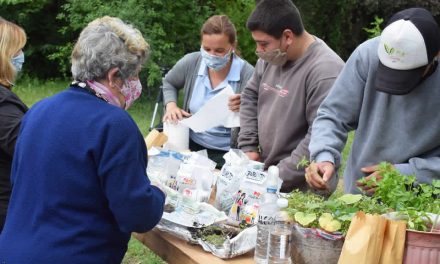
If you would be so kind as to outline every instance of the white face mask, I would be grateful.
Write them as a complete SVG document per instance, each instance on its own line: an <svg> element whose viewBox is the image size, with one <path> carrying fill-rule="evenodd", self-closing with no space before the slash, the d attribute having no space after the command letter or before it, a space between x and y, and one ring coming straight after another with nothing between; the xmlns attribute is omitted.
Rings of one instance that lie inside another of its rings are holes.
<svg viewBox="0 0 440 264"><path fill-rule="evenodd" d="M219 71L225 67L229 61L230 60L231 50L226 54L222 57L213 55L210 54L201 47L200 51L201 51L202 58L205 63L207 66L215 71Z"/></svg>
<svg viewBox="0 0 440 264"><path fill-rule="evenodd" d="M22 67L23 64L25 60L24 53L22 52L20 52L20 54L12 58L11 57L11 62L15 69L15 70L17 73L21 71Z"/></svg>
<svg viewBox="0 0 440 264"><path fill-rule="evenodd" d="M123 85L120 91L123 95L125 99L125 110L127 110L132 104L132 103L140 97L142 90L142 86L140 81L137 77L137 79L129 80L125 80Z"/></svg>

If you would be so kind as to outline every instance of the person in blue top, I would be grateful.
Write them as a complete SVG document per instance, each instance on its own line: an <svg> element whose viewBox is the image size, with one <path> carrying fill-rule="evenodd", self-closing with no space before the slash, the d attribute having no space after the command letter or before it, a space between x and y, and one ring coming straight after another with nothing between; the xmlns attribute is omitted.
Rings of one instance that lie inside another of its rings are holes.
<svg viewBox="0 0 440 264"><path fill-rule="evenodd" d="M153 228L159 221L163 213L165 195L159 188L151 184L146 174L147 154L144 140L135 122L125 110L140 95L141 87L138 74L149 53L149 46L139 31L117 18L103 17L90 22L80 35L71 55L73 82L68 89L35 104L24 116L16 145L11 174L12 193L5 225L0 238L0 263L120 263L126 251L131 232L144 232Z"/></svg>
<svg viewBox="0 0 440 264"><path fill-rule="evenodd" d="M196 112L210 99L217 94L229 84L237 94L230 97L229 109L238 113L240 105L240 93L253 73L254 67L238 56L236 51L237 39L235 27L226 15L214 15L205 22L201 29L201 51L188 54L181 58L167 74L163 81L164 104L167 110L162 121L167 122L175 122ZM190 149L194 151L207 149L209 158L215 161L219 168L224 163L223 156L231 147L236 147L236 137L239 131L235 129L236 133L232 132L231 139L231 128L215 127L201 133L190 131ZM177 106L178 91L183 88L184 92L183 109Z"/></svg>

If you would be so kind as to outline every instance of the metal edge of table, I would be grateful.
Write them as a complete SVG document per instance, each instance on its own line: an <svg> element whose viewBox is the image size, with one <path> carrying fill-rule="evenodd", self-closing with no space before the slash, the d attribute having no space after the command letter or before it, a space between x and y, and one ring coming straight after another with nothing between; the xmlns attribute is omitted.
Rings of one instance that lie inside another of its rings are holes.
<svg viewBox="0 0 440 264"><path fill-rule="evenodd" d="M133 233L133 236L169 264L201 264L199 263L208 264L219 264L224 263L233 264L237 263L244 264L256 263L253 260L253 253L252 251L240 256L230 259L221 259L208 252L204 251L200 245L193 245L186 242L171 235L156 229L145 233Z"/></svg>

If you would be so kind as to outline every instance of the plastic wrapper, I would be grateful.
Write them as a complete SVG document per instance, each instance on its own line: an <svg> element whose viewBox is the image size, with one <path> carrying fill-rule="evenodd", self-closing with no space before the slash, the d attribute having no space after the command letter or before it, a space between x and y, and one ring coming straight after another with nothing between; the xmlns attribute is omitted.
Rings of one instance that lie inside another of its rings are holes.
<svg viewBox="0 0 440 264"><path fill-rule="evenodd" d="M212 189L212 185L215 183L216 177L215 169L216 163L203 155L203 152L192 152L183 154L170 150L158 150L149 158L147 170L147 174L151 181L170 188L176 190L184 196L199 202L207 202L210 196Z"/></svg>
<svg viewBox="0 0 440 264"><path fill-rule="evenodd" d="M227 218L226 214L222 211L218 210L212 205L195 201L184 196L175 190L165 186L164 189L167 194L165 209L163 216L156 228L188 242L194 244L198 244L202 246L204 250L210 252L218 257L227 259L244 254L255 247L256 239L256 226L250 227L243 230L239 228L225 225ZM222 236L217 236L225 239L220 243L211 243L207 232L211 230L216 230L222 233Z"/></svg>
<svg viewBox="0 0 440 264"><path fill-rule="evenodd" d="M306 238L311 236L328 240L332 240L332 241L336 240L340 240L344 238L343 234L339 232L330 233L318 228L308 228L302 227L296 224L295 223L294 228L295 230L304 237Z"/></svg>
<svg viewBox="0 0 440 264"><path fill-rule="evenodd" d="M227 259L242 255L254 249L255 248L257 233L257 227L254 226L241 230L238 234L231 238L226 238L222 244L214 244L207 240L201 237L197 237L198 230L203 230L204 227L197 228L184 226L174 222L162 219L156 228L192 244L198 244L206 251L211 253L216 256L223 259ZM224 230L234 227L219 223L214 225L219 227Z"/></svg>
<svg viewBox="0 0 440 264"><path fill-rule="evenodd" d="M220 258L226 259L241 255L246 253L254 249L256 244L257 232L257 226L252 226L241 231L238 235L231 239L226 239L222 245L214 245L200 238L198 239L198 243L202 246L204 250L210 252L216 256Z"/></svg>

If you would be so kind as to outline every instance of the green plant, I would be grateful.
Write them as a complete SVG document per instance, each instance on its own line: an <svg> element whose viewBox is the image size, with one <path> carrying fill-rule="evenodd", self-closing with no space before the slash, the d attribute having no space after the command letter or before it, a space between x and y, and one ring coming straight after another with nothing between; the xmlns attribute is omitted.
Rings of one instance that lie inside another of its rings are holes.
<svg viewBox="0 0 440 264"><path fill-rule="evenodd" d="M344 194L340 191L338 191L331 195L327 200L320 196L309 192L303 192L296 190L288 195L289 206L286 211L296 222L305 227L320 228L330 232L335 232L337 231L346 234L352 218L355 213L359 211L374 214L381 214L386 212L389 210L379 203L376 199L362 195Z"/></svg>
<svg viewBox="0 0 440 264"><path fill-rule="evenodd" d="M381 27L380 27L384 21L384 19L377 16L375 16L374 19L374 21L370 23L371 27L370 28L364 27L363 30L368 33L368 37L371 38L373 38L379 36L381 33Z"/></svg>
<svg viewBox="0 0 440 264"><path fill-rule="evenodd" d="M417 182L416 177L404 175L394 168L390 163L384 162L379 164L379 174L383 177L380 181L375 177L371 177L368 181L364 178L361 182L371 187L377 186L373 197L380 200L383 204L397 212L407 220L408 228L420 231L427 231L431 223L427 213L440 214L440 180L433 180L431 184L421 183Z"/></svg>
<svg viewBox="0 0 440 264"><path fill-rule="evenodd" d="M305 168L307 168L310 164L311 162L305 157L307 156L303 156L299 162L297 164L296 169Z"/></svg>

